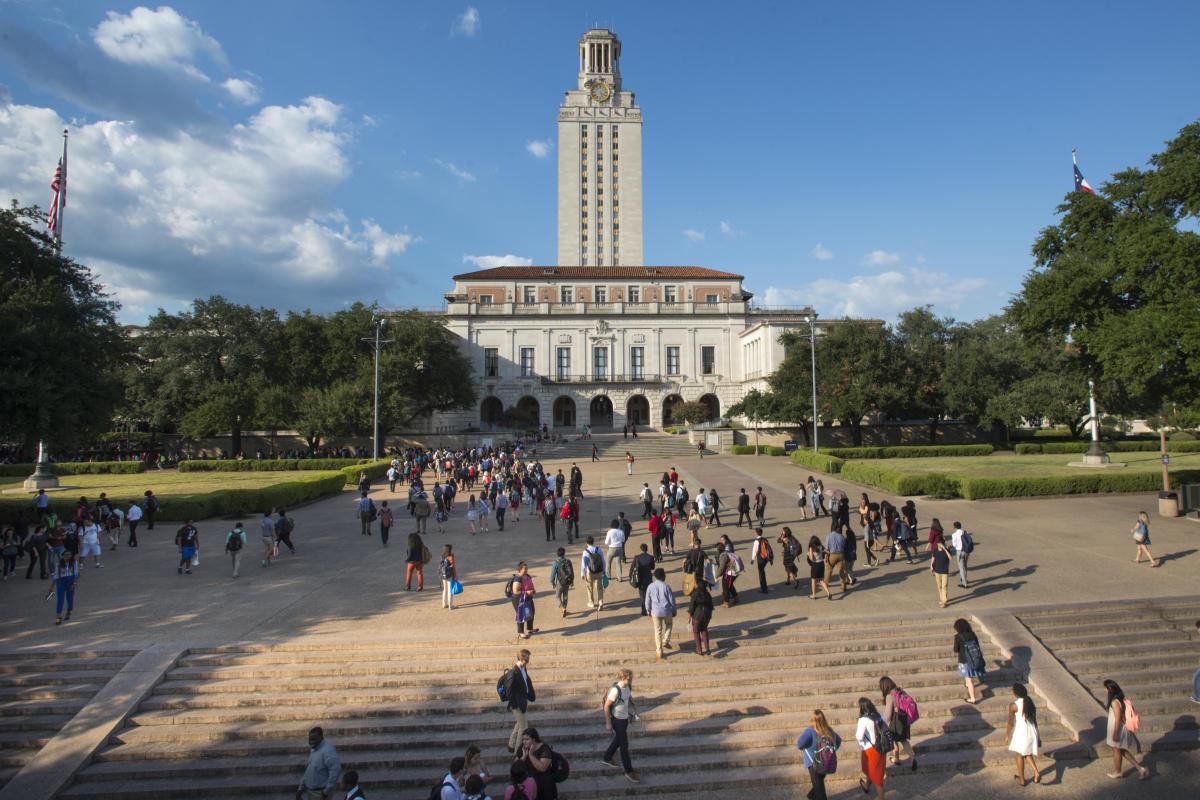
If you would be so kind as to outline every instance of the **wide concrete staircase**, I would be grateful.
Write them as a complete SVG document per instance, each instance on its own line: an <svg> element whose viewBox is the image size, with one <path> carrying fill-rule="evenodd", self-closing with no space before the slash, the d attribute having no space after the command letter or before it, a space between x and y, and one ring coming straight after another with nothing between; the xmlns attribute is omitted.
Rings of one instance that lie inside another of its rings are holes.
<svg viewBox="0 0 1200 800"><path fill-rule="evenodd" d="M119 671L136 651L65 651L6 653L0 655L0 786L4 785Z"/></svg>
<svg viewBox="0 0 1200 800"><path fill-rule="evenodd" d="M1200 706L1191 702L1193 673L1200 665L1200 637L1195 626L1200 617L1200 598L1173 600L1123 601L1057 610L1048 609L1020 613L1019 619L1101 704L1106 698L1103 680L1114 679L1137 708L1142 721L1138 736L1144 747L1157 750L1200 746ZM1104 715L1103 707L1097 707L1097 715Z"/></svg>
<svg viewBox="0 0 1200 800"><path fill-rule="evenodd" d="M643 460L660 462L697 456L697 450L686 435L674 435L640 430L637 438L624 438L621 433L594 433L591 439L579 440L575 434L565 442L554 444L538 444L538 457L543 460L570 459L583 462L590 461L592 444L595 444L603 460L617 459L623 462L627 450L639 461Z"/></svg>
<svg viewBox="0 0 1200 800"><path fill-rule="evenodd" d="M572 776L560 790L570 799L677 793L695 797L744 797L754 789L798 787L807 781L794 743L814 708L822 708L846 742L835 781L854 781L859 756L853 738L859 696L878 698L877 678L888 673L917 699L922 715L913 733L923 773L1012 766L1003 741L1008 687L1016 677L1010 665L994 662L998 649L985 640L992 687L978 706L965 704L946 626L917 617L832 624L766 620L749 628L733 624L713 627L713 659L693 655L689 642L662 661L654 660L648 625L635 636L542 634L531 639L531 672L538 694L528 722L572 763ZM77 799L223 798L290 797L303 770L306 730L319 723L337 748L345 767L357 769L371 798L425 798L452 758L476 742L494 774L507 774L506 740L513 720L496 698L494 682L519 649L513 642L433 642L238 645L193 649L182 659L62 796ZM601 722L600 699L621 666L635 670L635 696L642 720L632 728L633 756L643 782L635 785L599 760L607 741ZM1063 758L1087 758L1048 711L1042 717L1043 751ZM895 777L902 787L909 765L904 764ZM680 617L679 633L687 637L685 617Z"/></svg>

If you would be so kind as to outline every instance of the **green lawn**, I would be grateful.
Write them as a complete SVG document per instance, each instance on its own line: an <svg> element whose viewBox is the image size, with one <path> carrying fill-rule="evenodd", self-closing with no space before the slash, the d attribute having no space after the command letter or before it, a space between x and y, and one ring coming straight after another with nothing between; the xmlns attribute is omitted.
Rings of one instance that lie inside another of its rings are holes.
<svg viewBox="0 0 1200 800"><path fill-rule="evenodd" d="M888 469L904 473L923 473L938 472L957 477L976 477L997 478L1053 476L1070 476L1093 472L1091 468L1069 467L1068 462L1081 460L1081 454L1065 455L996 455L976 457L896 458L885 461ZM1112 461L1127 463L1126 467L1110 470L1121 472L1158 472L1161 467L1161 455L1151 452L1111 453ZM1200 453L1172 454L1169 462L1172 469L1200 469Z"/></svg>
<svg viewBox="0 0 1200 800"><path fill-rule="evenodd" d="M50 493L56 503L76 501L79 496L87 496L93 503L101 492L107 493L110 499L124 504L142 497L146 489L153 490L167 507L172 496L196 496L224 490L257 490L299 480L324 478L342 474L336 471L226 472L201 472L181 473L173 470L161 471L152 470L145 473L127 475L93 474L60 476L61 485L79 487ZM0 488L5 490L21 487L23 479L8 479ZM3 494L3 498L10 503L24 496L19 494Z"/></svg>

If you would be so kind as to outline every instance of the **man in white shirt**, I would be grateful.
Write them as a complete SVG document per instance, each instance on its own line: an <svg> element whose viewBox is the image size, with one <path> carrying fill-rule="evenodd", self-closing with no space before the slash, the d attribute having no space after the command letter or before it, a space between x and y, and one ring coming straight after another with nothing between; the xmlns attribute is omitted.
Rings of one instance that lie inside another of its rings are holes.
<svg viewBox="0 0 1200 800"><path fill-rule="evenodd" d="M588 597L588 608L602 609L604 593L603 579L606 573L605 568L605 560L600 547L596 546L594 537L589 535L586 540L587 544L582 554L579 573L584 579Z"/></svg>
<svg viewBox="0 0 1200 800"><path fill-rule="evenodd" d="M643 483L643 488L639 494L639 498L643 504L642 519L648 519L655 515L652 509L653 493L649 488L647 483Z"/></svg>
<svg viewBox="0 0 1200 800"><path fill-rule="evenodd" d="M615 576L618 581L622 581L622 570L624 547L626 536L620 525L619 519L612 519L610 525L610 529L606 532L605 543L607 550L607 573ZM614 560L616 564L615 573L613 569Z"/></svg>
<svg viewBox="0 0 1200 800"><path fill-rule="evenodd" d="M89 555L93 556L95 568L101 568L100 555L102 550L100 542L100 528L93 520L89 519L80 525L80 538L81 546L80 559L81 563Z"/></svg>
<svg viewBox="0 0 1200 800"><path fill-rule="evenodd" d="M465 759L461 756L452 758L447 774L443 778L439 796L441 800L462 800L465 796L463 784L465 779Z"/></svg>
<svg viewBox="0 0 1200 800"><path fill-rule="evenodd" d="M966 534L960 521L955 521L951 541L956 556L960 585L963 588L969 588L967 581L967 576L968 562L970 554L964 551L964 541Z"/></svg>
<svg viewBox="0 0 1200 800"><path fill-rule="evenodd" d="M641 777L632 767L627 733L629 724L638 719L631 696L632 671L623 668L619 673L619 680L608 690L603 707L606 729L614 734L603 758L603 763L609 766L616 767L613 757L620 750L621 764L625 775L631 782L638 783Z"/></svg>

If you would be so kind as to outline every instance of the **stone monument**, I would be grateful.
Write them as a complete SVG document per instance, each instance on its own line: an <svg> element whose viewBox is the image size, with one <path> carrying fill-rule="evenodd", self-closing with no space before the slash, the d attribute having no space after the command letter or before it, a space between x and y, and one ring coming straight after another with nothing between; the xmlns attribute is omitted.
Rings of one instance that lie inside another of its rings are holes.
<svg viewBox="0 0 1200 800"><path fill-rule="evenodd" d="M39 441L38 457L33 474L24 481L23 488L28 491L36 491L42 489L54 489L59 488L59 479L51 470L45 458L44 443Z"/></svg>

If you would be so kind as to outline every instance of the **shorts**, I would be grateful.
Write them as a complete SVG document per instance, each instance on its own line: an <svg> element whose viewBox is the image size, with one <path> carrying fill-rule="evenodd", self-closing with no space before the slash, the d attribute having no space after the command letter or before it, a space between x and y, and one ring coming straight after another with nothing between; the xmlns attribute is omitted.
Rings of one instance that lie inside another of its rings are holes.
<svg viewBox="0 0 1200 800"><path fill-rule="evenodd" d="M182 547L181 550L181 560L185 559L190 560L196 555L196 547Z"/></svg>
<svg viewBox="0 0 1200 800"><path fill-rule="evenodd" d="M81 547L80 557L85 558L89 556L100 556L102 551L100 544L98 543L83 543Z"/></svg>

